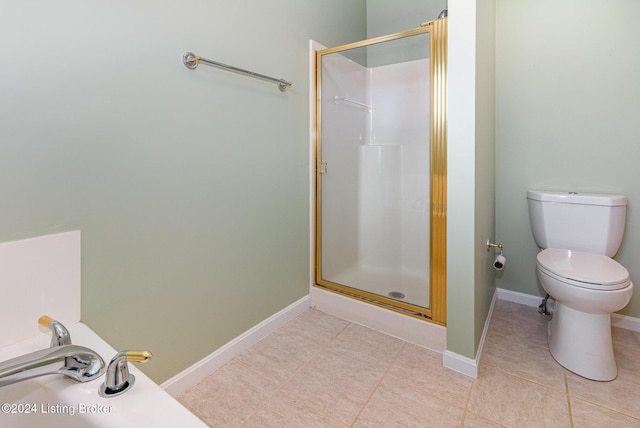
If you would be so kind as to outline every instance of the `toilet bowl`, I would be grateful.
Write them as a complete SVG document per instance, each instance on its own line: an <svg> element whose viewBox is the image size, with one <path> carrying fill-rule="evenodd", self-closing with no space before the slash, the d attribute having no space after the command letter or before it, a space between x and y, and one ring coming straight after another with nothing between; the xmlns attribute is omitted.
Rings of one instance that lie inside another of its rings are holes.
<svg viewBox="0 0 640 428"><path fill-rule="evenodd" d="M540 284L555 302L555 309L548 327L548 343L552 355L558 363L574 373L593 380L604 381L612 380L618 375L611 335L611 313L621 310L630 300L634 288L627 270L613 259L622 244L625 226L627 199L625 195L529 190L527 194L529 216L534 239L541 251L537 254L536 269Z"/></svg>
<svg viewBox="0 0 640 428"><path fill-rule="evenodd" d="M572 372L587 378L600 381L609 381L615 379L617 371L612 342L610 314L623 308L630 301L633 291L633 284L626 269L614 260L604 255L561 249L549 248L537 254L537 274L541 284L545 290L556 302L553 317L549 324L548 331L550 352L557 362Z"/></svg>

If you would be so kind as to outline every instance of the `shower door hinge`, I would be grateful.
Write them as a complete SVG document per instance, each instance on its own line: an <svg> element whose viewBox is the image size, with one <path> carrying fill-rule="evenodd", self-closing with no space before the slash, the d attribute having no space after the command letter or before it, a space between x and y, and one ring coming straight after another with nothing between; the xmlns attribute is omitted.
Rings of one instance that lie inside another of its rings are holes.
<svg viewBox="0 0 640 428"><path fill-rule="evenodd" d="M318 172L321 174L326 174L328 170L328 167L327 162L319 161L318 164Z"/></svg>

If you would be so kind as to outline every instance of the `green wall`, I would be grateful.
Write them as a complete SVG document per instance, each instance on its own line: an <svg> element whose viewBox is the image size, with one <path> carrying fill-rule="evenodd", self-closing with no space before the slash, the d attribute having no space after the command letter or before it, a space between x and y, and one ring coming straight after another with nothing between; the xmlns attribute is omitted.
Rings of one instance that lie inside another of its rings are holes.
<svg viewBox="0 0 640 428"><path fill-rule="evenodd" d="M378 0L367 0L367 37L370 38L394 33L418 27L423 23L436 19L442 10L446 9L447 0L404 0L400 1Z"/></svg>
<svg viewBox="0 0 640 428"><path fill-rule="evenodd" d="M4 40L0 66L0 140L0 194L2 198L0 242L76 229L82 230L82 320L118 349L148 348L154 352L153 362L140 368L160 383L219 348L225 343L308 293L308 200L308 39L330 46L362 39L366 34L365 0L306 2L294 0L247 1L147 1L120 2L65 0L56 2L36 1L5 3L0 14L0 37ZM293 88L282 94L274 85L202 65L192 72L181 64L182 53L189 50L203 57L293 81Z"/></svg>
<svg viewBox="0 0 640 428"><path fill-rule="evenodd" d="M535 272L535 258L538 250L531 234L526 199L526 190L532 188L553 190L627 194L629 199L625 239L616 259L628 269L634 282L640 281L640 183L638 179L640 104L640 26L636 23L640 13L640 2L633 0L563 1L497 0L497 139L496 226L498 240L505 244L508 263L503 276L497 278L497 287L543 296L544 291L538 283ZM621 313L638 318L640 314L640 293L636 292L630 303Z"/></svg>
<svg viewBox="0 0 640 428"><path fill-rule="evenodd" d="M495 197L495 97L494 32L495 0L463 0L449 4L448 101L448 163L447 178L448 182L447 231L447 349L470 359L475 358L495 288L492 264L494 254L486 252L486 241L495 239L494 229Z"/></svg>
<svg viewBox="0 0 640 428"><path fill-rule="evenodd" d="M53 4L41 0L5 5L0 16L0 34L5 41L1 63L0 192L3 201L0 242L76 229L83 231L83 320L117 348L150 348L156 356L151 364L140 367L160 383L207 355L241 333L309 292L308 211L308 39L332 46L410 28L435 18L447 2L367 0L304 2L292 0L253 1L113 2L62 0ZM453 351L473 358L493 284L482 242L492 232L493 206L490 194L493 169L485 166L492 154L490 91L473 89L492 73L486 63L477 63L476 52L487 53L489 38L485 13L492 1L467 0L450 5L462 16L470 10L473 31L458 20L459 50L463 75L457 98L458 121L449 125L463 134L451 147L456 176L450 183L450 226L457 226L451 235L448 342ZM201 65L197 70L187 70L179 59L187 49L208 58L294 81L294 87L282 94L273 85ZM518 247L507 236L499 201L497 235L509 249ZM499 171L502 166L504 153L497 154ZM470 82L472 92L465 93L464 81ZM474 98L472 112L464 107ZM505 184L498 180L498 194ZM456 17L450 10L450 26Z"/></svg>

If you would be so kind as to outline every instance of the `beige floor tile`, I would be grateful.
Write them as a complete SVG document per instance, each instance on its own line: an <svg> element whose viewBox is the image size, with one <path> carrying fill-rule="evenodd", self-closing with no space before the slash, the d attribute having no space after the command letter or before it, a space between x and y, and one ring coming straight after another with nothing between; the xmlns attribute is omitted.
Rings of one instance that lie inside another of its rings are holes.
<svg viewBox="0 0 640 428"><path fill-rule="evenodd" d="M417 387L433 394L447 401L451 404L464 408L473 380L469 377L453 371L442 366L442 354L411 344L405 344L388 373Z"/></svg>
<svg viewBox="0 0 640 428"><path fill-rule="evenodd" d="M330 416L331 409L324 409L317 406L312 403L285 391L280 391L274 396L242 425L243 428L315 428L340 427L347 428L348 424L343 424L336 420Z"/></svg>
<svg viewBox="0 0 640 428"><path fill-rule="evenodd" d="M594 382L575 375L558 366L548 352L546 329L548 318L538 314L537 309L498 300L487 337L478 380L472 379L443 367L441 354L399 340L315 310L308 310L177 398L208 424L217 427L237 427L244 421L246 427L349 427L357 416L356 427L421 426L508 427L548 426L559 427L570 426L568 401L570 396L574 427L640 427L640 333L613 328L613 335L619 374L613 382ZM421 419L424 415L431 417L426 422Z"/></svg>
<svg viewBox="0 0 640 428"><path fill-rule="evenodd" d="M578 399L571 399L571 405L574 428L611 427L621 428L632 427L640 427L640 420L586 402Z"/></svg>
<svg viewBox="0 0 640 428"><path fill-rule="evenodd" d="M472 388L468 409L473 412L484 417L511 427L524 427L528 426L545 427L570 427L570 422L567 395L555 389L543 386L509 374L491 366L482 366L478 377Z"/></svg>
<svg viewBox="0 0 640 428"><path fill-rule="evenodd" d="M386 377L381 383L353 426L354 428L405 427L460 427L464 411L462 408L456 407L434 396L414 388L407 384L393 377Z"/></svg>
<svg viewBox="0 0 640 428"><path fill-rule="evenodd" d="M638 391L640 391L640 349L637 350L629 347L619 346L614 348L615 355L618 368L618 377L637 384L638 386Z"/></svg>
<svg viewBox="0 0 640 428"><path fill-rule="evenodd" d="M636 351L640 351L640 343L637 341L635 336L637 333L624 329L616 327L612 327L612 336L614 348L624 347L629 348Z"/></svg>
<svg viewBox="0 0 640 428"><path fill-rule="evenodd" d="M380 372L386 371L398 354L404 344L401 340L374 330L355 324L350 324L329 344L328 348L338 354L346 356L364 364Z"/></svg>
<svg viewBox="0 0 640 428"><path fill-rule="evenodd" d="M515 375L540 384L556 388L561 392L565 392L565 369L556 362L551 355L548 348L521 342L514 341L503 335L492 335L487 340L482 358L482 364L490 365Z"/></svg>
<svg viewBox="0 0 640 428"><path fill-rule="evenodd" d="M521 316L508 316L508 314L498 312L493 314L487 338L487 340L497 335L508 338L513 341L537 346L548 347L547 328L549 317L543 317L536 312L532 316L536 317L527 321Z"/></svg>
<svg viewBox="0 0 640 428"><path fill-rule="evenodd" d="M550 315L543 315L538 312L538 308L516 303L500 300L499 299L496 303L493 316L506 318L512 320L517 319L524 321L530 324L540 324L545 325L550 318Z"/></svg>
<svg viewBox="0 0 640 428"><path fill-rule="evenodd" d="M620 374L615 380L608 382L599 382L586 379L572 373L568 372L567 378L569 393L572 399L580 399L638 419L640 419L640 385Z"/></svg>
<svg viewBox="0 0 640 428"><path fill-rule="evenodd" d="M235 360L269 378L278 384L282 384L288 379L300 368L306 363L320 350L319 346L299 336L293 335L285 330L277 330L237 357Z"/></svg>
<svg viewBox="0 0 640 428"><path fill-rule="evenodd" d="M543 316L538 313L538 308L521 304L498 299L495 306L494 315L503 316L510 319L519 318L530 323L540 317L541 320ZM539 301L543 301L541 297Z"/></svg>
<svg viewBox="0 0 640 428"><path fill-rule="evenodd" d="M464 417L463 426L465 428L501 428L505 426L494 422L473 413L467 411Z"/></svg>
<svg viewBox="0 0 640 428"><path fill-rule="evenodd" d="M341 421L350 425L353 421L381 378L381 375L357 362L329 351L322 351L302 370L295 375L284 387L289 392L324 408L330 409L333 415Z"/></svg>
<svg viewBox="0 0 640 428"><path fill-rule="evenodd" d="M232 361L178 397L179 401L188 408L197 416L210 426L219 427L236 427L253 412L270 396L276 392L277 386L273 383L249 370L235 361Z"/></svg>
<svg viewBox="0 0 640 428"><path fill-rule="evenodd" d="M309 309L301 314L278 329L281 333L300 336L320 345L326 344L332 340L345 328L350 324L348 321L333 316L314 309Z"/></svg>

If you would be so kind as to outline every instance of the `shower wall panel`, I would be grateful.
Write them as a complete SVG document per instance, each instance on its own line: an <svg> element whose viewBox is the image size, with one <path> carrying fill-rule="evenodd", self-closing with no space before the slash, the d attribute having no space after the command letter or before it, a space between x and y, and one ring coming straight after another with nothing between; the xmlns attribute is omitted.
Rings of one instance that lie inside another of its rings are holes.
<svg viewBox="0 0 640 428"><path fill-rule="evenodd" d="M361 212L361 261L365 269L385 267L388 273L400 274L424 281L424 288L428 294L429 222L430 195L429 190L429 73L429 59L423 59L376 67L368 69L369 81L367 90L370 102L375 108L370 115L370 138L360 160L362 169L360 186L363 198L371 198L377 194L377 209L373 209L371 201L363 201ZM374 238L379 245L371 245Z"/></svg>
<svg viewBox="0 0 640 428"><path fill-rule="evenodd" d="M401 264L401 255L402 251L400 237L402 229L400 208L401 200L401 164L402 148L399 144L391 145L373 145L369 144L361 146L359 154L359 186L360 190L359 207L359 268L364 271L391 274L397 272Z"/></svg>

